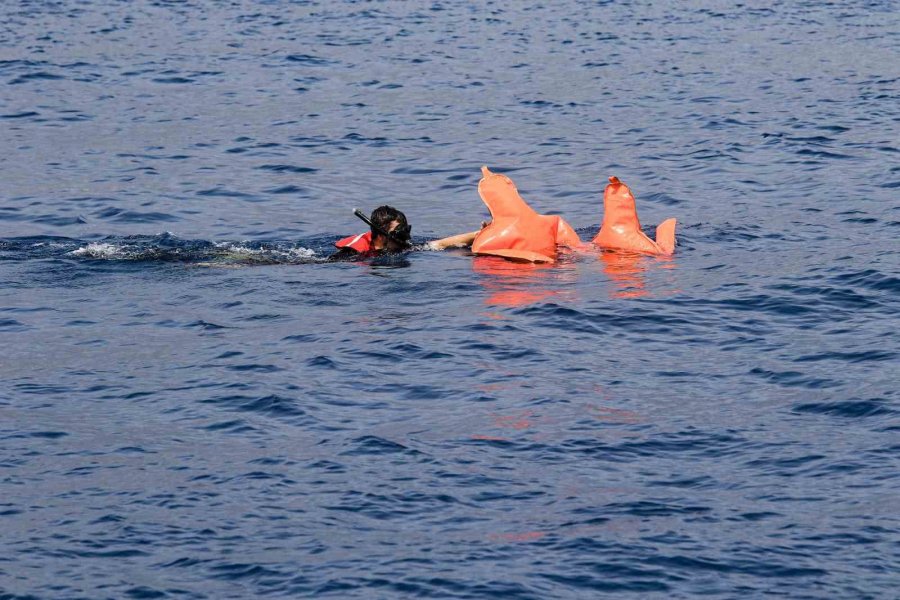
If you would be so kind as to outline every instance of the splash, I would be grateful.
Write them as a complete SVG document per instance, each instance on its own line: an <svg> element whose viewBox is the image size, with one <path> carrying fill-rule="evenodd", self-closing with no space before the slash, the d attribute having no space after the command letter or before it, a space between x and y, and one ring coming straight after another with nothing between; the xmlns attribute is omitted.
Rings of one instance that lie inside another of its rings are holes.
<svg viewBox="0 0 900 600"><path fill-rule="evenodd" d="M109 243L99 243L95 242L79 248L70 252L70 255L84 258L105 259L124 258L124 247Z"/></svg>
<svg viewBox="0 0 900 600"><path fill-rule="evenodd" d="M214 243L214 247L222 252L222 258L228 258L258 260L274 262L309 262L313 259L325 260L318 256L315 250L305 247L285 247L266 245L255 246L247 242L235 243L229 242Z"/></svg>
<svg viewBox="0 0 900 600"><path fill-rule="evenodd" d="M153 236L140 235L119 237L109 237L95 241L55 237L23 238L0 240L0 250L6 259L61 258L96 261L171 262L191 264L303 264L327 260L329 245L324 239L301 240L296 242L286 241L219 241L182 239L170 232Z"/></svg>

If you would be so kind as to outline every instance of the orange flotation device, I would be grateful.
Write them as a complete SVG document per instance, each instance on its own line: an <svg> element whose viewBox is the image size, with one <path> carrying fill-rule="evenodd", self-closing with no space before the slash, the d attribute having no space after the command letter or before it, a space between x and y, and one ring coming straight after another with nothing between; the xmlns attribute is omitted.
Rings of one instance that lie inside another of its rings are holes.
<svg viewBox="0 0 900 600"><path fill-rule="evenodd" d="M674 251L676 218L667 219L656 228L656 242L643 233L637 215L634 197L629 188L616 177L609 177L609 182L604 193L604 215L600 230L592 241L595 245L605 248L625 250L650 254L671 255Z"/></svg>
<svg viewBox="0 0 900 600"><path fill-rule="evenodd" d="M537 214L520 196L510 177L492 172L484 165L482 171L483 176L478 185L479 194L491 213L492 222L479 232L472 243L472 251L477 254L490 255L531 262L552 262L557 258L557 244L573 247L580 245L581 241L574 229L559 216Z"/></svg>
<svg viewBox="0 0 900 600"><path fill-rule="evenodd" d="M335 246L340 249L346 248L350 248L359 253L366 253L370 251L371 247L372 235L371 230L360 234L344 238L335 242Z"/></svg>

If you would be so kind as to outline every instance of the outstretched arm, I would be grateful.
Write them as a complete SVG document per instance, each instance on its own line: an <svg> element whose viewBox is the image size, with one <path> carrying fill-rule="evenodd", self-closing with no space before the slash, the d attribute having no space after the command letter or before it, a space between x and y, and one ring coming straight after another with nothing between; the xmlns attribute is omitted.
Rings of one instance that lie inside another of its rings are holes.
<svg viewBox="0 0 900 600"><path fill-rule="evenodd" d="M477 235L481 231L473 231L443 238L441 239L430 241L427 245L430 249L437 250L443 250L449 248L466 247L470 246Z"/></svg>

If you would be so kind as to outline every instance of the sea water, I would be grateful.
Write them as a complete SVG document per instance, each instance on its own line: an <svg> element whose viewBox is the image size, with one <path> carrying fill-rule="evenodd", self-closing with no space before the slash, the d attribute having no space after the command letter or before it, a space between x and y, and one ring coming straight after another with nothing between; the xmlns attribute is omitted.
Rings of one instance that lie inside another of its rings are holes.
<svg viewBox="0 0 900 600"><path fill-rule="evenodd" d="M0 13L0 598L499 598L694 597L889 598L900 585L900 340L900 51L900 15L894 2L494 2L82 1L7 0ZM667 259L596 251L563 253L554 266L520 265L455 249L338 264L325 262L335 239L365 230L351 211L390 203L408 214L416 242L475 229L489 216L476 191L482 165L511 177L536 211L563 215L587 241L600 227L604 182L613 174L631 187L647 232L669 216L678 218L676 254Z"/></svg>

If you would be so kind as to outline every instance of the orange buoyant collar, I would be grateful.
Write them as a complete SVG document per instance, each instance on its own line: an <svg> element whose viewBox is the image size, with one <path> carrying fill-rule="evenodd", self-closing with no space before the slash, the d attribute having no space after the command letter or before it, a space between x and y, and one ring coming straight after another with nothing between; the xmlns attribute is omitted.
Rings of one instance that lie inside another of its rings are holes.
<svg viewBox="0 0 900 600"><path fill-rule="evenodd" d="M472 243L472 251L477 254L495 255L516 260L535 262L551 262L556 259L558 243L569 245L578 245L580 240L572 228L557 215L539 215L522 199L511 179L504 175L493 173L485 166L481 168L483 176L478 186L479 194L491 213L492 222L479 232Z"/></svg>
<svg viewBox="0 0 900 600"><path fill-rule="evenodd" d="M635 200L629 188L616 177L610 177L604 193L604 214L601 228L592 241L595 245L605 248L617 249L652 254L670 255L674 252L676 219L667 219L656 228L656 241L651 240L641 229L636 210Z"/></svg>

